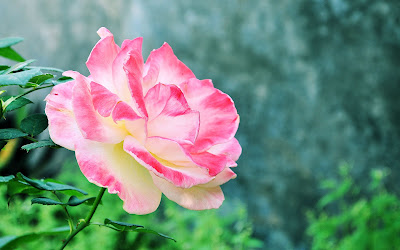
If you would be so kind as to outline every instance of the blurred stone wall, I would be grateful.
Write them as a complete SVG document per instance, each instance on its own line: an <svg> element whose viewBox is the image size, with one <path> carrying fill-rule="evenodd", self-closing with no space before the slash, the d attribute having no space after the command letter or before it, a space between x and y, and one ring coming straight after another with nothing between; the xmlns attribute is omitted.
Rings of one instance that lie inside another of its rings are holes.
<svg viewBox="0 0 400 250"><path fill-rule="evenodd" d="M167 40L179 58L194 71L198 78L211 78L216 86L233 97L242 120L237 136L244 149L237 170L238 178L223 187L229 200L237 197L246 202L256 227L256 233L271 249L307 249L305 212L314 206L322 193L317 183L323 178L334 176L341 161L346 161L354 165L353 172L358 179L366 180L370 168L384 166L391 168L391 179L388 184L391 189L400 192L397 180L400 176L398 159L400 148L400 80L400 6L398 1L330 0L269 1L265 0L175 1L135 0L105 1L25 1L19 0L0 4L0 36L23 36L27 41L15 48L27 57L38 59L39 64L87 72L84 64L91 49L98 39L95 31L103 25L111 30L120 44L124 38L144 36L144 56Z"/></svg>

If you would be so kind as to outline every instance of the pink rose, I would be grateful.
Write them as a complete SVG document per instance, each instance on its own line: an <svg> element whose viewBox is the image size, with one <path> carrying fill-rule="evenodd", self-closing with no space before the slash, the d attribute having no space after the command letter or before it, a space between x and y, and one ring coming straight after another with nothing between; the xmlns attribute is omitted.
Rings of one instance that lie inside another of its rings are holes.
<svg viewBox="0 0 400 250"><path fill-rule="evenodd" d="M236 161L241 153L241 148L234 136L238 128L239 117L231 97L213 87L211 80L198 80L189 68L176 58L170 46L166 43L159 49L153 50L145 63L141 52L142 38L123 41L121 48L115 44L113 36L106 28L100 28L98 32L101 38L92 51L86 63L91 75L86 77L77 72L68 71L63 74L75 80L55 86L47 98L46 111L49 121L50 136L55 143L74 151L81 170L89 181L101 187L107 187L110 193L117 193L124 202L124 208L128 213L145 214L155 211L159 205L162 193L170 199L186 208L196 210L218 208L224 200L220 185L237 176L230 168L236 166Z"/></svg>

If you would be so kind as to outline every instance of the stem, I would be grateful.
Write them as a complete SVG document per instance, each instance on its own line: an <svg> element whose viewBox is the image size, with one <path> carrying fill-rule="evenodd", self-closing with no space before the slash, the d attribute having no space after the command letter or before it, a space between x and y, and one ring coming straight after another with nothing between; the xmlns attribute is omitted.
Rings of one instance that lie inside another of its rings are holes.
<svg viewBox="0 0 400 250"><path fill-rule="evenodd" d="M73 229L73 224L74 226L73 220L68 211L67 207L64 205L60 205L64 208L63 209L67 216L67 220L70 228L70 233L72 233ZM52 192L57 198L61 203L62 201L58 195L55 191L52 191Z"/></svg>
<svg viewBox="0 0 400 250"><path fill-rule="evenodd" d="M23 138L27 139L34 142L38 142L38 140L30 136L24 136Z"/></svg>
<svg viewBox="0 0 400 250"><path fill-rule="evenodd" d="M85 228L90 225L90 221L92 218L99 204L106 189L107 188L102 187L98 195L95 200L90 212L89 213L85 219L77 226L76 230L72 231L69 235L60 249L64 249L69 242L73 239L76 234L77 234Z"/></svg>
<svg viewBox="0 0 400 250"><path fill-rule="evenodd" d="M22 94L17 96L15 99L17 99L34 91L47 88L52 87L54 87L54 85L47 85L45 86L34 88Z"/></svg>

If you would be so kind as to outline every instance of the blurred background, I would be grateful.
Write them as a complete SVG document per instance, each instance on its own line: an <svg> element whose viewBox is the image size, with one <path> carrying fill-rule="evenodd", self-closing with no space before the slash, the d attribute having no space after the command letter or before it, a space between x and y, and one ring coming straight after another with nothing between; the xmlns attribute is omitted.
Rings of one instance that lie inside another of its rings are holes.
<svg viewBox="0 0 400 250"><path fill-rule="evenodd" d="M237 137L243 148L243 153L235 170L239 177L223 186L227 200L237 200L244 204L253 227L253 236L262 241L267 249L309 249L311 240L306 233L308 225L306 213L313 210L325 192L320 186L321 179L338 178L338 166L344 162L351 166L350 175L362 187L369 184L371 168L385 168L388 176L385 180L386 190L399 195L400 111L400 3L396 0L300 0L296 1L240 0L200 1L175 0L167 1L143 0L90 1L86 0L54 1L37 0L33 1L0 1L0 37L15 36L24 37L25 41L14 48L28 59L37 59L37 65L76 70L88 75L85 63L92 48L99 38L95 31L105 25L114 35L117 43L139 36L144 36L143 53L145 59L151 50L160 47L166 40L172 47L177 57L191 69L199 79L211 78L215 86L233 98L241 118ZM52 153L38 150L31 163L22 160L24 152L14 158L34 173L34 163L42 159L41 170L58 173L60 164L73 154L59 149L49 165L41 155L48 159ZM36 97L37 105L44 106L43 100L48 91L44 90ZM230 207L223 206L222 210L229 215ZM64 167L62 171L71 171Z"/></svg>

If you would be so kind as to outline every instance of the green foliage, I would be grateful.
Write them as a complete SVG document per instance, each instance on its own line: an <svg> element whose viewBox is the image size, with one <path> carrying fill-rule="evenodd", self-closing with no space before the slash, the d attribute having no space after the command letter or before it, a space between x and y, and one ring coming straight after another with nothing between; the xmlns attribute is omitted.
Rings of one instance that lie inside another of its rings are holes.
<svg viewBox="0 0 400 250"><path fill-rule="evenodd" d="M46 236L64 235L70 231L69 227L65 227L61 227L48 230L41 232L28 233L23 235L17 236L9 236L1 237L0 240L0 249L5 250L13 250L20 246L21 244L25 244L29 243L33 241L37 241L43 237Z"/></svg>
<svg viewBox="0 0 400 250"><path fill-rule="evenodd" d="M0 39L0 56L4 57L8 59L20 62L25 61L25 59L21 56L14 50L10 47L24 40L23 38L15 37L10 37L6 38Z"/></svg>
<svg viewBox="0 0 400 250"><path fill-rule="evenodd" d="M30 85L27 85L30 79L41 74L41 71L38 69L33 69L24 71L21 72L8 74L4 75L0 75L0 87L5 86L9 86L16 85L22 87L30 87Z"/></svg>
<svg viewBox="0 0 400 250"><path fill-rule="evenodd" d="M185 209L166 199L162 201L161 207L155 213L140 216L127 214L122 208L123 203L116 194L106 194L102 200L104 205L100 205L94 216L90 227L79 233L66 249L92 249L95 245L96 249L176 249L251 249L262 248L262 242L252 238L252 228L247 216L247 211L241 203L230 203L226 200L222 209L230 208L222 215L221 210L193 211ZM20 196L16 196L10 203L9 209L6 201L0 201L0 214L2 214L2 227L0 227L0 243L4 236L15 236L24 235L28 232L41 232L51 228L64 227L66 218L60 205L56 206L30 206L31 201ZM71 170L65 171L57 178L73 186L77 185L92 194L98 192L98 187L88 182L80 172L76 164L68 163L63 167ZM44 236L36 241L22 242L17 243L20 249L58 249L61 245L61 241L68 233ZM78 206L69 208L69 213L73 219L82 218L87 214L87 206ZM7 191L6 185L0 185L0 200ZM4 177L4 182L10 181L14 176ZM117 220L103 220L111 216ZM151 234L160 235L165 238L157 237ZM167 239L173 237L177 242ZM105 226L112 226L113 231ZM69 199L65 195L60 198ZM168 237L161 233L168 233Z"/></svg>
<svg viewBox="0 0 400 250"><path fill-rule="evenodd" d="M10 73L12 72L16 72L20 70L22 70L27 66L36 61L32 59L28 60L27 60L23 62L18 63L11 67L10 67L6 70L1 73L5 75Z"/></svg>
<svg viewBox="0 0 400 250"><path fill-rule="evenodd" d="M138 228L143 228L143 226L134 224L132 224L124 222L114 221L107 218L104 220L104 224L112 226L114 230L119 231L134 230Z"/></svg>
<svg viewBox="0 0 400 250"><path fill-rule="evenodd" d="M22 120L20 126L21 130L27 133L32 136L36 136L42 132L47 128L48 124L48 120L46 115L44 114L34 114L27 117Z"/></svg>
<svg viewBox="0 0 400 250"><path fill-rule="evenodd" d="M7 112L8 112L21 108L26 105L33 103L30 100L23 97L16 98L16 96L5 96L3 99L4 103L5 102L11 98L13 99L13 101L9 103L6 107L4 111Z"/></svg>
<svg viewBox="0 0 400 250"><path fill-rule="evenodd" d="M0 119L5 118L11 112L20 109L33 102L23 96L38 90L52 87L60 83L73 80L69 77L58 76L45 72L48 71L59 73L63 73L63 70L47 67L41 67L29 66L36 60L25 60L16 52L10 47L24 40L21 38L11 38L0 39L0 56L20 62L12 66L4 65L0 65L0 87L10 86L19 87L23 89L28 89L23 93L16 96L8 96L2 95L6 90L0 90ZM39 141L32 137L36 136L46 129L48 125L47 117L43 114L34 114L23 119L18 126L21 129L15 128L0 129L0 149L3 149L8 140L22 137L29 140L35 142L21 147L28 151L42 147L57 147L54 143L48 140Z"/></svg>
<svg viewBox="0 0 400 250"><path fill-rule="evenodd" d="M46 73L46 74L39 75L31 78L29 81L30 82L36 84L36 85L40 85L44 83L48 80L54 78L54 75Z"/></svg>
<svg viewBox="0 0 400 250"><path fill-rule="evenodd" d="M18 129L12 128L8 128L6 129L0 129L0 140L6 140L13 139L26 136L29 135Z"/></svg>
<svg viewBox="0 0 400 250"><path fill-rule="evenodd" d="M387 171L380 169L375 169L371 171L371 179L370 186L361 190L351 177L349 166L343 164L340 168L340 181L330 180L322 182L322 186L328 189L328 193L319 201L317 210L309 213L308 216L310 223L307 232L312 238L312 249L347 249L351 250L364 249L397 249L400 244L400 210L400 199L395 195L390 193L384 188L383 183L384 177L388 175Z"/></svg>
<svg viewBox="0 0 400 250"><path fill-rule="evenodd" d="M50 140L45 140L41 141L28 144L25 145L20 148L23 149L27 151L28 152L33 149L44 147L60 148L59 147L61 146L59 146L52 141Z"/></svg>
<svg viewBox="0 0 400 250"><path fill-rule="evenodd" d="M59 182L55 182L52 180L37 180L29 178L20 173L15 176L12 175L8 176L2 176L0 179L0 184L7 184L7 194L12 197L18 194L40 195L46 191L55 196L58 200L46 197L36 197L31 200L31 205L36 204L48 206L60 205L60 206L64 207L70 226L68 232L74 230L73 221L65 207L70 206L74 207L82 204L91 205L95 202L96 197L81 199L75 196L70 196L67 202L63 202L58 193L66 195L72 191L85 195L87 195L87 192L70 185L63 184ZM116 231L125 232L147 233L154 234L168 239L175 240L170 237L139 225L105 219L104 224L98 223L92 223L92 225L104 226L112 229ZM24 244L30 241L38 235L37 233L29 233L16 237L8 235L0 238L0 244L4 244L4 248L7 249L15 246L19 244ZM40 235L54 235L47 232L53 232L52 230L48 230L43 233L40 233Z"/></svg>
<svg viewBox="0 0 400 250"><path fill-rule="evenodd" d="M69 202L65 202L57 201L53 199L45 197L41 197L35 198L31 200L31 204L50 205L54 205L73 206L77 206L81 204L92 205L96 197L92 197L84 199L80 199L75 196L71 196L68 201Z"/></svg>

